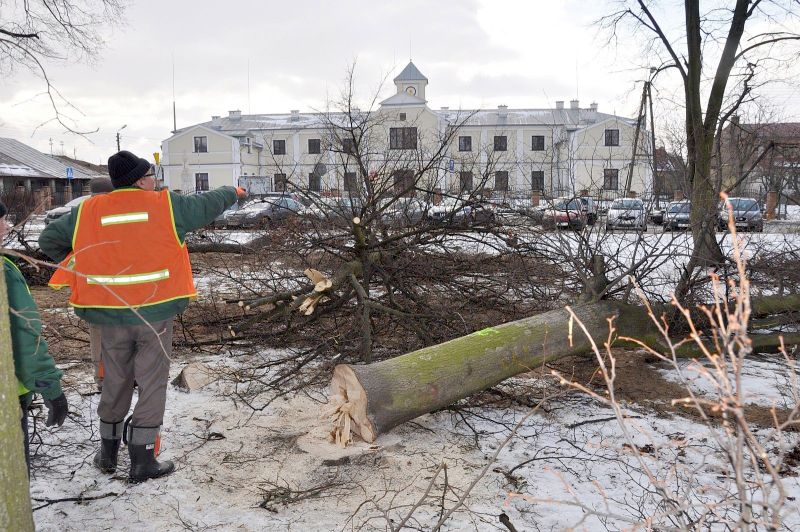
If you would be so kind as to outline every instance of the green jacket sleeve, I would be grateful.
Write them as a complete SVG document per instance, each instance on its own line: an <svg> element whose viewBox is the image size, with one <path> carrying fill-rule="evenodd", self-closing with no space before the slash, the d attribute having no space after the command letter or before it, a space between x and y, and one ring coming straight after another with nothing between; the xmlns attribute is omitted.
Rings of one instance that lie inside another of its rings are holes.
<svg viewBox="0 0 800 532"><path fill-rule="evenodd" d="M13 354L16 377L28 390L37 392L47 399L54 399L63 393L60 384L62 371L57 368L55 362L48 352L48 346L41 333L42 327L40 314L23 276L17 267L8 259L3 257L4 267L8 293L9 313Z"/></svg>
<svg viewBox="0 0 800 532"><path fill-rule="evenodd" d="M77 215L77 206L69 213L55 220L45 227L38 239L40 250L56 262L61 262L72 250L72 241Z"/></svg>
<svg viewBox="0 0 800 532"><path fill-rule="evenodd" d="M172 202L175 224L179 239L183 242L187 233L205 226L209 224L226 209L236 203L237 199L236 188L225 186L214 190L195 195L186 196L170 192Z"/></svg>

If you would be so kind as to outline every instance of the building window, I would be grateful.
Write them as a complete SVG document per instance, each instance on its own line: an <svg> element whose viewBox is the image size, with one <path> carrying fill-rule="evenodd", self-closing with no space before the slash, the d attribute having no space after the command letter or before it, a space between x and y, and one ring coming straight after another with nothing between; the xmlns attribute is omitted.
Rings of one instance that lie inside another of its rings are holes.
<svg viewBox="0 0 800 532"><path fill-rule="evenodd" d="M533 191L537 191L544 192L544 171L531 171L531 183Z"/></svg>
<svg viewBox="0 0 800 532"><path fill-rule="evenodd" d="M494 190L496 191L507 192L509 183L508 180L509 176L507 171L496 171L495 174L495 183Z"/></svg>
<svg viewBox="0 0 800 532"><path fill-rule="evenodd" d="M308 154L321 154L321 139L308 139Z"/></svg>
<svg viewBox="0 0 800 532"><path fill-rule="evenodd" d="M273 140L273 155L286 155L286 140Z"/></svg>
<svg viewBox="0 0 800 532"><path fill-rule="evenodd" d="M605 146L619 146L619 129L605 129Z"/></svg>
<svg viewBox="0 0 800 532"><path fill-rule="evenodd" d="M194 139L194 153L207 153L208 149L207 136L195 136Z"/></svg>
<svg viewBox="0 0 800 532"><path fill-rule="evenodd" d="M209 191L209 180L208 173L195 173L195 191Z"/></svg>
<svg viewBox="0 0 800 532"><path fill-rule="evenodd" d="M342 139L342 152L348 154L355 154L356 152L354 139L350 138Z"/></svg>
<svg viewBox="0 0 800 532"><path fill-rule="evenodd" d="M604 169L604 175L603 190L618 190L619 186L619 169Z"/></svg>
<svg viewBox="0 0 800 532"><path fill-rule="evenodd" d="M314 173L310 173L308 177L308 190L317 192L321 191L321 176Z"/></svg>
<svg viewBox="0 0 800 532"><path fill-rule="evenodd" d="M459 174L459 190L463 192L464 191L471 191L473 188L473 176L472 172L466 171L460 171Z"/></svg>
<svg viewBox="0 0 800 532"><path fill-rule="evenodd" d="M400 195L413 196L414 194L414 172L410 170L400 170L394 172L393 176L395 191L396 194Z"/></svg>
<svg viewBox="0 0 800 532"><path fill-rule="evenodd" d="M530 138L532 139L531 146L531 151L544 151L545 147L545 137L542 135L534 135Z"/></svg>
<svg viewBox="0 0 800 532"><path fill-rule="evenodd" d="M507 151L507 136L494 136L494 151Z"/></svg>
<svg viewBox="0 0 800 532"><path fill-rule="evenodd" d="M356 192L358 189L356 183L356 172L344 172L344 189L349 192Z"/></svg>
<svg viewBox="0 0 800 532"><path fill-rule="evenodd" d="M273 185L274 191L281 192L285 192L287 188L287 178L285 173L274 173Z"/></svg>
<svg viewBox="0 0 800 532"><path fill-rule="evenodd" d="M459 152L472 152L472 147L471 136L459 136L458 140Z"/></svg>
<svg viewBox="0 0 800 532"><path fill-rule="evenodd" d="M401 128L390 128L390 149L417 149L417 127L403 127Z"/></svg>
<svg viewBox="0 0 800 532"><path fill-rule="evenodd" d="M406 121L407 116L406 113L399 113L399 121Z"/></svg>

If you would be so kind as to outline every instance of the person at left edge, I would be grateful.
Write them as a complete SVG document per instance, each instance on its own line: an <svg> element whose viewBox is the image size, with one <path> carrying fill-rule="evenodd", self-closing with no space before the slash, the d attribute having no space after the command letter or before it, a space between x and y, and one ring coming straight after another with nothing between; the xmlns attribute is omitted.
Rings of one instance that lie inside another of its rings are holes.
<svg viewBox="0 0 800 532"><path fill-rule="evenodd" d="M41 394L48 409L47 426L62 425L68 413L68 403L59 383L63 372L57 368L54 360L48 351L48 346L41 333L41 317L24 277L14 262L7 257L2 257L8 296L11 337L15 374L18 382L18 393L21 411L21 424L24 440L24 447L26 462L30 471L28 424L28 412L34 392ZM6 206L0 202L0 242L10 228L6 218L7 212Z"/></svg>

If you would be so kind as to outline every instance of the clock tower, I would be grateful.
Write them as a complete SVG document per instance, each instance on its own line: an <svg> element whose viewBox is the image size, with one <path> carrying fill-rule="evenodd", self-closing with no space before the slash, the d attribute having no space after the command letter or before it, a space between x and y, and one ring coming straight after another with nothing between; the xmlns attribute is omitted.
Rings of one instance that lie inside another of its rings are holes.
<svg viewBox="0 0 800 532"><path fill-rule="evenodd" d="M407 66L403 69L399 75L393 80L397 88L397 94L405 94L409 96L415 97L425 101L425 90L428 80L418 69L413 62L409 62Z"/></svg>

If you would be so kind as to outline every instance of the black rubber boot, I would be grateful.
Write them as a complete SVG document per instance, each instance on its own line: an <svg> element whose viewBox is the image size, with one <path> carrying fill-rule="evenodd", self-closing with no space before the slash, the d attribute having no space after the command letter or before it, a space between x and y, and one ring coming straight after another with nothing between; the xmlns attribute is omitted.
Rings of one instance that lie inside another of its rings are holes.
<svg viewBox="0 0 800 532"><path fill-rule="evenodd" d="M128 446L131 462L129 481L133 483L137 483L145 481L149 479L162 477L173 472L175 468L174 463L168 460L161 462L157 461L155 457L155 444L144 444L140 445L128 443Z"/></svg>
<svg viewBox="0 0 800 532"><path fill-rule="evenodd" d="M120 447L121 439L110 439L102 438L100 450L96 454L94 458L94 464L102 473L113 473L117 470L118 456L118 452Z"/></svg>

